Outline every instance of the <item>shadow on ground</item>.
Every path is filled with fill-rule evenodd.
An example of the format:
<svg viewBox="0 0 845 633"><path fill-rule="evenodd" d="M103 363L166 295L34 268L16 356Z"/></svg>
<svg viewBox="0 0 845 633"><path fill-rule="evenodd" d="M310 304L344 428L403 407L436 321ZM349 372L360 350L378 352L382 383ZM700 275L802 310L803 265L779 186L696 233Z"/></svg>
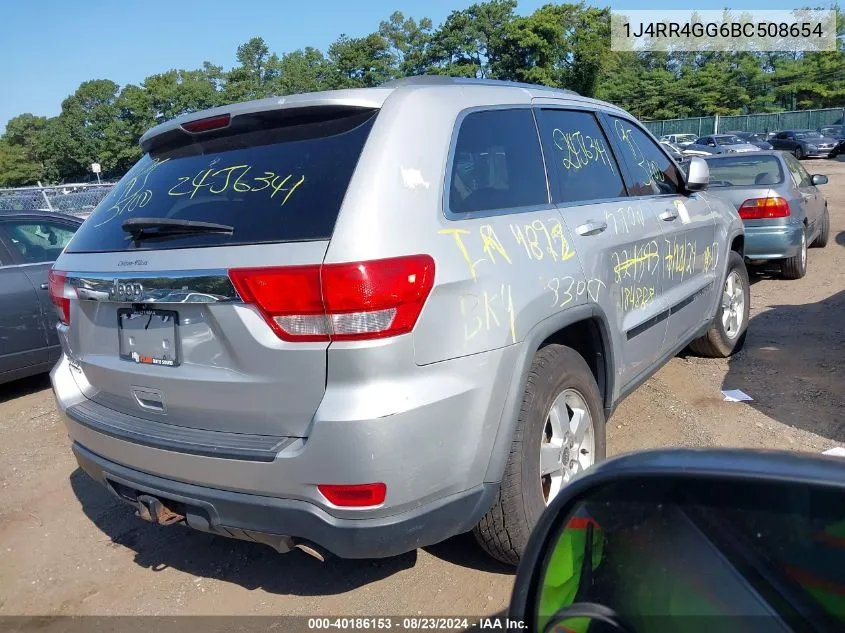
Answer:
<svg viewBox="0 0 845 633"><path fill-rule="evenodd" d="M155 572L171 567L199 577L206 577L239 585L250 590L260 588L273 594L284 595L315 596L341 594L370 583L381 580L415 565L417 556L415 552L387 559L373 560L354 560L330 559L325 564L297 550L286 554L278 554L268 546L244 542L195 531L183 526L160 526L147 523L136 517L132 509L116 500L101 486L79 468L70 475L70 484L86 516L116 544L135 551L135 564Z"/></svg>
<svg viewBox="0 0 845 633"><path fill-rule="evenodd" d="M424 548L426 552L449 563L460 566L481 571L511 575L515 575L516 567L502 563L494 559L484 551L475 539L472 533L466 533L449 539L441 543Z"/></svg>
<svg viewBox="0 0 845 633"><path fill-rule="evenodd" d="M731 358L722 389L741 389L755 399L748 404L775 420L845 444L845 346L845 290L812 304L774 306L754 316L750 321L744 350Z"/></svg>
<svg viewBox="0 0 845 633"><path fill-rule="evenodd" d="M845 231L840 231L835 238L836 243L842 246L845 246Z"/></svg>
<svg viewBox="0 0 845 633"><path fill-rule="evenodd" d="M0 385L0 404L21 397L47 389L51 387L49 375L45 373L12 381L8 383Z"/></svg>

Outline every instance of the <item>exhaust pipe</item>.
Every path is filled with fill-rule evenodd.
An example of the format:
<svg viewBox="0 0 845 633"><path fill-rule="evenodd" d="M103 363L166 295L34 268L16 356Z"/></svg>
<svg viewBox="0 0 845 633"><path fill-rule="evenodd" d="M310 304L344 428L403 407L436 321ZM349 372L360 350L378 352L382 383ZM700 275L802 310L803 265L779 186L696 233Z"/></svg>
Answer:
<svg viewBox="0 0 845 633"><path fill-rule="evenodd" d="M294 547L315 558L321 562L325 562L332 557L332 554L318 545L308 541L296 541Z"/></svg>

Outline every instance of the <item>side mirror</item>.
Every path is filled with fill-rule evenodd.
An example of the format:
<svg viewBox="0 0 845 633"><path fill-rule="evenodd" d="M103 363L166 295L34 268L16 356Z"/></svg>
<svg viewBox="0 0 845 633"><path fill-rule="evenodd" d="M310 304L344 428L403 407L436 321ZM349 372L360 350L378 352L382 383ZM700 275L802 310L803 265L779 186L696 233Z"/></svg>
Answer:
<svg viewBox="0 0 845 633"><path fill-rule="evenodd" d="M813 185L823 185L828 183L828 178L826 175L814 174L811 179Z"/></svg>
<svg viewBox="0 0 845 633"><path fill-rule="evenodd" d="M702 158L692 156L690 160L687 172L686 185L687 190L691 192L705 190L709 183L709 167L706 161Z"/></svg>
<svg viewBox="0 0 845 633"><path fill-rule="evenodd" d="M841 599L845 576L845 459L834 457L775 451L674 449L640 452L613 459L573 479L544 512L528 542L518 570L508 620L522 623L521 630L545 633L556 631L640 633L658 631L841 631L845 625L845 602Z"/></svg>

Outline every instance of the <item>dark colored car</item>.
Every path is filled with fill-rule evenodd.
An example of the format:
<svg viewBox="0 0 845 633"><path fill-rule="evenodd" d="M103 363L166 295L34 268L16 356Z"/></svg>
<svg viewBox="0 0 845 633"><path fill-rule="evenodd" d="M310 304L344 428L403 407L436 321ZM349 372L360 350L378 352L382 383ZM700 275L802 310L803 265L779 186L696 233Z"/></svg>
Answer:
<svg viewBox="0 0 845 633"><path fill-rule="evenodd" d="M830 126L821 128L820 132L824 136L832 138L836 140L837 144L828 156L830 158L835 158L841 155L845 155L845 124L836 124Z"/></svg>
<svg viewBox="0 0 845 633"><path fill-rule="evenodd" d="M53 212L0 211L0 384L23 377L49 371L61 355L56 325L58 318L51 302L48 285L48 271L82 222L79 218Z"/></svg>
<svg viewBox="0 0 845 633"><path fill-rule="evenodd" d="M771 142L774 149L782 150L790 152L799 160L809 157L828 157L837 144L837 140L823 135L817 130L805 129L801 130L787 130L777 132Z"/></svg>
<svg viewBox="0 0 845 633"><path fill-rule="evenodd" d="M733 135L763 150L769 150L773 148L771 144L762 137L762 136L752 132L736 131L734 132L727 132L727 134Z"/></svg>

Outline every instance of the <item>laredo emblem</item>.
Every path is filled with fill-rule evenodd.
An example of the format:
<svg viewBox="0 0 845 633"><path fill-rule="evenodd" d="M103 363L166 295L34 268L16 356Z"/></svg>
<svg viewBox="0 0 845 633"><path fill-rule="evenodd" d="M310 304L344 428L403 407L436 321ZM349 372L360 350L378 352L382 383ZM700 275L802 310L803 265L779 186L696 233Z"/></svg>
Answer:
<svg viewBox="0 0 845 633"><path fill-rule="evenodd" d="M110 298L118 300L135 300L140 298L143 294L144 289L142 284L133 282L122 282L115 278L110 293Z"/></svg>

